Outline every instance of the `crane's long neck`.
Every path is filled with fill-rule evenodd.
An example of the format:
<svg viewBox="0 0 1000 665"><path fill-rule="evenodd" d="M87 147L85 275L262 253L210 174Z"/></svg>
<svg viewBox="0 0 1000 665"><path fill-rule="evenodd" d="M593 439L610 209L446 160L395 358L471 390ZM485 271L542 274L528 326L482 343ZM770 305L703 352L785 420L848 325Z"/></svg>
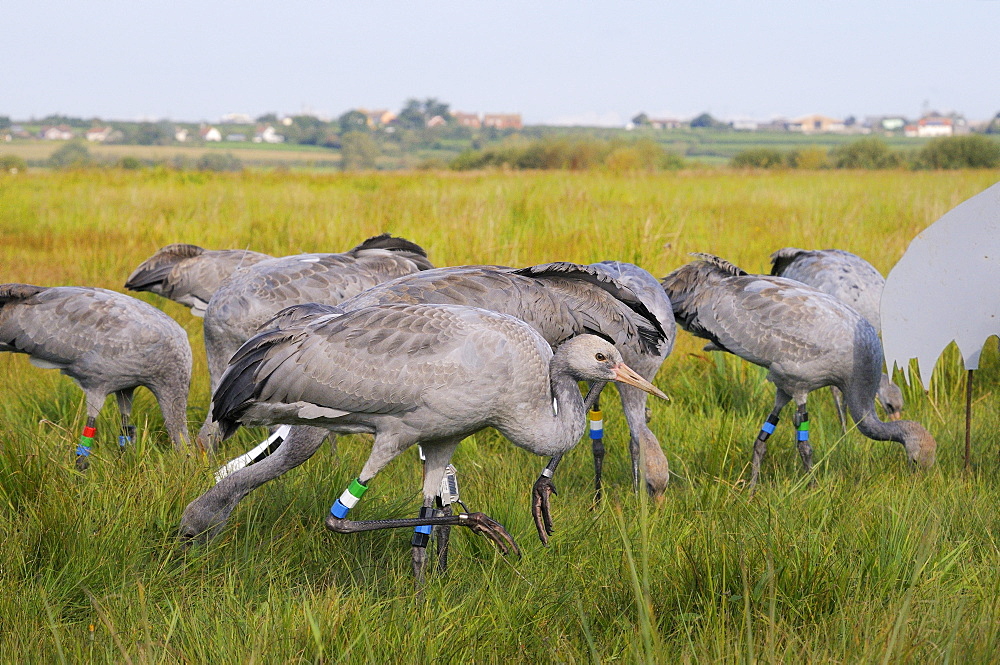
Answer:
<svg viewBox="0 0 1000 665"><path fill-rule="evenodd" d="M549 385L551 396L522 405L514 417L496 425L499 430L516 445L539 455L548 456L561 455L574 446L584 434L587 409L596 401L599 390L592 389L588 395L588 404L582 397L576 378L571 375L558 350L551 363Z"/></svg>
<svg viewBox="0 0 1000 665"><path fill-rule="evenodd" d="M906 443L907 428L906 421L885 422L879 419L875 411L874 402L878 381L873 382L867 381L861 383L853 382L842 389L852 417L857 424L859 431L868 438L879 441L893 441L901 443Z"/></svg>

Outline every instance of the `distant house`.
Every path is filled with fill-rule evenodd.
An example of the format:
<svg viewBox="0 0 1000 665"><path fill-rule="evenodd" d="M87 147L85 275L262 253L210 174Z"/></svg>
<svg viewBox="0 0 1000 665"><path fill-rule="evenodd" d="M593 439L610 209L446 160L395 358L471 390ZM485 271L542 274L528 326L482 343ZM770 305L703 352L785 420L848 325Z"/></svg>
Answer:
<svg viewBox="0 0 1000 665"><path fill-rule="evenodd" d="M447 122L444 117L440 115L436 115L428 120L426 126L430 128L443 126L447 124Z"/></svg>
<svg viewBox="0 0 1000 665"><path fill-rule="evenodd" d="M900 115L888 115L884 116L874 116L866 118L864 124L872 130L877 132L890 133L900 132L908 124L906 118Z"/></svg>
<svg viewBox="0 0 1000 665"><path fill-rule="evenodd" d="M66 125L59 125L57 126L42 126L40 133L40 138L47 140L69 140L75 137L71 128Z"/></svg>
<svg viewBox="0 0 1000 665"><path fill-rule="evenodd" d="M947 116L936 113L932 113L919 119L915 124L907 125L904 130L905 137L942 137L968 133L969 127L964 117L954 114Z"/></svg>
<svg viewBox="0 0 1000 665"><path fill-rule="evenodd" d="M242 133L233 133L226 135L225 140L231 142L242 142L247 140L246 135Z"/></svg>
<svg viewBox="0 0 1000 665"><path fill-rule="evenodd" d="M389 110L381 109L377 110L357 109L362 113L366 115L367 119L367 123L370 128L384 127L396 119L396 115Z"/></svg>
<svg viewBox="0 0 1000 665"><path fill-rule="evenodd" d="M189 131L185 128L177 127L179 128L175 128L175 132L174 137L177 142L183 143L187 141L189 135Z"/></svg>
<svg viewBox="0 0 1000 665"><path fill-rule="evenodd" d="M744 119L732 121L731 125L733 129L743 131L755 131L759 129L760 125L759 121Z"/></svg>
<svg viewBox="0 0 1000 665"><path fill-rule="evenodd" d="M210 126L200 128L199 135L202 140L208 142L218 142L222 140L222 135L217 128Z"/></svg>
<svg viewBox="0 0 1000 665"><path fill-rule="evenodd" d="M682 121L675 119L665 119L649 118L648 122L652 128L661 130L680 129L683 125Z"/></svg>
<svg viewBox="0 0 1000 665"><path fill-rule="evenodd" d="M510 114L488 113L483 116L482 127L490 127L498 129L523 129L523 124L520 114Z"/></svg>
<svg viewBox="0 0 1000 665"><path fill-rule="evenodd" d="M458 126L476 129L480 128L482 124L478 113L455 112L452 114Z"/></svg>
<svg viewBox="0 0 1000 665"><path fill-rule="evenodd" d="M85 134L86 141L97 142L106 142L114 130L112 127L96 127L89 129Z"/></svg>
<svg viewBox="0 0 1000 665"><path fill-rule="evenodd" d="M844 121L816 114L796 119L788 123L788 130L805 133L822 133L843 132L845 129Z"/></svg>
<svg viewBox="0 0 1000 665"><path fill-rule="evenodd" d="M256 143L265 143L274 144L284 142L285 138L283 135L277 134L273 126L268 125L268 126L258 129L253 140Z"/></svg>

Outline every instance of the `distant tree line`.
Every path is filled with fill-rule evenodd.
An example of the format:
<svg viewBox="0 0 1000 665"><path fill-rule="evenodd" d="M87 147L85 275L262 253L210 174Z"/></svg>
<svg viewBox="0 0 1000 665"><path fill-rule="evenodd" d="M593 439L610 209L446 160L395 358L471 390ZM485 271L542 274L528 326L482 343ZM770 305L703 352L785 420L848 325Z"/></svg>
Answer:
<svg viewBox="0 0 1000 665"><path fill-rule="evenodd" d="M988 135L971 134L960 136L934 138L918 150L894 150L883 140L877 137L866 137L828 150L817 146L785 151L764 147L749 148L738 153L732 158L730 165L735 168L796 168L891 169L896 168L929 169L1000 168L1000 140Z"/></svg>
<svg viewBox="0 0 1000 665"><path fill-rule="evenodd" d="M683 159L650 139L628 140L617 139L606 140L583 137L550 137L531 141L516 141L488 148L463 152L449 164L452 170L471 170L488 168L585 170L603 168L615 171L626 171L674 169L683 167Z"/></svg>

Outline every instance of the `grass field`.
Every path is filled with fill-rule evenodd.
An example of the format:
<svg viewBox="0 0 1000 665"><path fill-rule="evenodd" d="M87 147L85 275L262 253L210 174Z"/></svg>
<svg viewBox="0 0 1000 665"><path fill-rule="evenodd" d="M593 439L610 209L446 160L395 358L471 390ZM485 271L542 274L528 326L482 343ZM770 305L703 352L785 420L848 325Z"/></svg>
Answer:
<svg viewBox="0 0 1000 665"><path fill-rule="evenodd" d="M214 460L172 451L151 394L137 392L138 445L118 454L112 402L99 419L94 461L85 476L73 470L72 452L84 421L83 395L65 376L30 366L24 356L0 355L0 505L5 521L0 554L0 662L432 662L770 662L987 663L1000 659L1000 488L998 482L1000 359L993 344L984 352L975 392L974 471L962 473L964 375L955 353L946 354L927 390L909 386L904 416L924 423L939 440L938 465L924 474L908 469L900 446L842 434L826 391L809 400L817 473L814 487L802 475L787 414L770 444L759 491L753 497L741 486L754 437L774 398L761 370L732 357L703 353L699 342L682 332L655 382L674 399L654 404L652 424L675 474L661 503L631 491L626 428L615 399L605 399L607 501L592 506L590 456L586 442L567 455L556 476L555 533L548 549L538 542L529 513L530 486L546 461L515 448L494 432L482 432L461 444L455 458L467 504L500 520L523 548L522 559L503 558L485 539L463 531L452 538L451 568L415 593L409 565L409 533L401 530L338 537L321 524L330 505L362 467L370 443L363 437L342 437L335 453L324 446L313 460L245 498L217 541L184 551L175 536L183 507L210 486L215 466L260 439L261 431L240 432ZM167 242L190 242L213 248L246 247L274 254L346 250L369 236L388 230L422 244L437 265L619 259L637 263L660 277L700 250L719 254L752 271L766 271L768 253L781 246L838 247L862 254L887 273L913 236L955 205L999 180L999 172L682 172L663 174L548 173L316 175L248 172L240 174L108 170L0 176L0 282L95 285L119 290L133 267ZM362 519L416 515L421 477L414 450L406 452L380 475L354 513ZM210 401L199 320L178 305L143 294L186 327L196 356L188 417L194 430Z"/></svg>

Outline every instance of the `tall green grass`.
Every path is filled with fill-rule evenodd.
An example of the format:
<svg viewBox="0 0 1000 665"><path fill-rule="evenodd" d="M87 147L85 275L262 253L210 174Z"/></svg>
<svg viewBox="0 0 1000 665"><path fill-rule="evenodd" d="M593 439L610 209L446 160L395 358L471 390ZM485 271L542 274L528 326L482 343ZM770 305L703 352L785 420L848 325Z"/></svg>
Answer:
<svg viewBox="0 0 1000 665"><path fill-rule="evenodd" d="M0 356L0 589L0 660L11 662L453 662L991 662L1000 655L1000 536L996 404L1000 359L992 344L984 353L975 389L975 470L962 473L964 374L953 350L944 356L927 392L908 386L906 416L924 422L939 440L939 464L927 474L910 471L898 446L842 434L828 394L811 397L816 484L803 477L787 417L771 440L759 490L752 496L742 487L752 441L774 398L761 370L732 357L706 354L684 333L655 382L673 397L672 403L653 403L653 425L676 475L660 503L631 491L626 427L615 399L606 399L606 502L593 506L591 461L586 444L569 454L557 473L556 532L548 549L539 545L528 510L530 485L545 462L484 431L464 442L455 457L466 502L503 522L525 551L522 559L504 559L483 539L459 529L452 539L451 569L417 593L410 576L408 533L396 530L342 537L324 531L323 514L364 463L369 442L353 436L245 499L215 543L184 551L174 537L183 507L210 486L216 461L172 451L150 393L137 392L138 443L120 455L115 445L112 402L99 419L96 458L85 476L72 471L73 445L85 418L82 396L69 380L9 355ZM839 247L858 252L887 272L915 234L953 206L998 180L999 172L773 173L746 175L691 171L665 174L418 174L319 176L246 173L227 175L154 171L49 174L0 178L0 282L97 285L118 290L131 269L161 245L181 241L212 247L246 247L275 254L346 249L371 235L388 230L421 243L438 265L624 259L662 275L699 250L718 253L754 271L767 270L767 255L780 246ZM416 514L421 475L414 450L385 469L356 510L363 519ZM209 399L200 323L178 305L144 294L190 332L196 363L188 418L200 421ZM261 434L252 430L225 444L223 458L241 452Z"/></svg>

